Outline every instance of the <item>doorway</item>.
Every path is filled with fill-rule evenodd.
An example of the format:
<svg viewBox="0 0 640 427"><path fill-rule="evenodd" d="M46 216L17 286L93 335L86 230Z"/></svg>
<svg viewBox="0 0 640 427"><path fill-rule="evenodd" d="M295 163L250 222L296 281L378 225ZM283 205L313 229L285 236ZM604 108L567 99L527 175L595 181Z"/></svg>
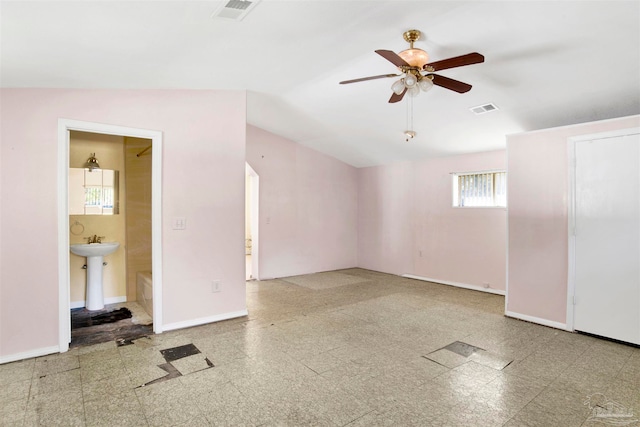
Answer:
<svg viewBox="0 0 640 427"><path fill-rule="evenodd" d="M69 208L69 173L70 133L73 131L138 138L144 138L150 140L153 147L151 154L152 171L151 182L151 233L153 289L153 333L162 333L162 240L161 215L162 133L158 131L125 127L63 119L59 119L58 124L58 264L59 278L59 351L64 352L68 351L71 338L71 322L69 314L71 309L70 294L70 267Z"/></svg>
<svg viewBox="0 0 640 427"><path fill-rule="evenodd" d="M245 185L245 262L246 280L259 280L259 184L259 177L253 168L246 162Z"/></svg>
<svg viewBox="0 0 640 427"><path fill-rule="evenodd" d="M571 140L574 163L572 174L572 222L570 241L570 273L574 288L571 300L573 307L573 326L575 330L640 345L640 135L637 129L614 134L597 135Z"/></svg>

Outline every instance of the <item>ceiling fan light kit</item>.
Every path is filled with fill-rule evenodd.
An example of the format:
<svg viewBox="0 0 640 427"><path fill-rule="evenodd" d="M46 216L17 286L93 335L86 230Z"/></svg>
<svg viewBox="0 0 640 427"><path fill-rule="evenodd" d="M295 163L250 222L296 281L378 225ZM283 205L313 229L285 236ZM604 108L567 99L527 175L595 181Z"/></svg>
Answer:
<svg viewBox="0 0 640 427"><path fill-rule="evenodd" d="M421 32L418 30L413 29L413 30L406 31L403 35L404 40L410 43L410 48L402 51L398 53L401 58L412 67L416 67L421 68L428 63L429 57L426 51L420 49L413 46L414 42L420 38Z"/></svg>

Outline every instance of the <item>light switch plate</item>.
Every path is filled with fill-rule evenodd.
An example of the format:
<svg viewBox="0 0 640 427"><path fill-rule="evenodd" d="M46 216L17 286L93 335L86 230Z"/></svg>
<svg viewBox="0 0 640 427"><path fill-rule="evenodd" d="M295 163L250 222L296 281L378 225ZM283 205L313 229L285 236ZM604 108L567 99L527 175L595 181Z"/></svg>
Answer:
<svg viewBox="0 0 640 427"><path fill-rule="evenodd" d="M186 218L182 217L177 217L173 219L172 229L177 230L185 230L186 228Z"/></svg>

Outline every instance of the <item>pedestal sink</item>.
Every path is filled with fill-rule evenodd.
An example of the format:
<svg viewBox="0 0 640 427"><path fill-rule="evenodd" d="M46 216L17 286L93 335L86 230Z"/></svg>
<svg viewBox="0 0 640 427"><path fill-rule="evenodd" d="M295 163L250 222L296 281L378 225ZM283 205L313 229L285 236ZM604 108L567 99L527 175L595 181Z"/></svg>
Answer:
<svg viewBox="0 0 640 427"><path fill-rule="evenodd" d="M103 283L103 257L116 251L120 245L118 242L106 242L102 243L80 244L70 245L70 251L74 254L87 257L87 279L86 308L89 310L99 310L104 308Z"/></svg>

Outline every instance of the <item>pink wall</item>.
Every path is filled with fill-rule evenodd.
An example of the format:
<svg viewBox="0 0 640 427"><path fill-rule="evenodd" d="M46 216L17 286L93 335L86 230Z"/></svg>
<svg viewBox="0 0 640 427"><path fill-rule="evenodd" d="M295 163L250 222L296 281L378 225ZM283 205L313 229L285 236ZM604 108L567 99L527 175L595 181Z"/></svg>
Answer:
<svg viewBox="0 0 640 427"><path fill-rule="evenodd" d="M58 345L57 182L58 119L62 118L163 131L163 317L164 324L184 322L240 311L246 309L244 275L244 181L246 104L244 91L212 91L3 89L1 93L1 160L2 202L0 216L2 270L0 276L0 357ZM187 230L172 230L171 219L179 216L187 218ZM210 293L210 280L222 281L222 293Z"/></svg>
<svg viewBox="0 0 640 427"><path fill-rule="evenodd" d="M523 315L557 323L561 326L566 324L568 265L568 137L584 135L640 126L640 116L623 118L589 123L513 135L507 137L509 207L508 214L508 284L507 311L519 315Z"/></svg>
<svg viewBox="0 0 640 427"><path fill-rule="evenodd" d="M506 208L452 208L452 179L451 172L470 172L486 170L506 169L506 153L502 150L475 154L441 158L423 161L415 163L414 191L412 196L415 200L414 221L415 226L413 259L414 263L413 274L424 277L482 287L488 282L490 288L504 291L506 286Z"/></svg>
<svg viewBox="0 0 640 427"><path fill-rule="evenodd" d="M487 282L495 290L505 290L506 250L506 211L501 208L452 208L452 181L451 172L468 172L506 168L506 154L503 150L485 153L439 158L359 169L359 266L365 268L396 274L409 274L442 281L481 287Z"/></svg>
<svg viewBox="0 0 640 427"><path fill-rule="evenodd" d="M355 168L330 157L253 126L247 126L247 161L259 176L259 278L263 279L296 275L354 267L357 263L357 172Z"/></svg>
<svg viewBox="0 0 640 427"><path fill-rule="evenodd" d="M414 164L409 162L404 162L383 166L363 168L358 170L358 267L399 275L412 272L413 224L412 225L414 204L413 191L413 182Z"/></svg>

